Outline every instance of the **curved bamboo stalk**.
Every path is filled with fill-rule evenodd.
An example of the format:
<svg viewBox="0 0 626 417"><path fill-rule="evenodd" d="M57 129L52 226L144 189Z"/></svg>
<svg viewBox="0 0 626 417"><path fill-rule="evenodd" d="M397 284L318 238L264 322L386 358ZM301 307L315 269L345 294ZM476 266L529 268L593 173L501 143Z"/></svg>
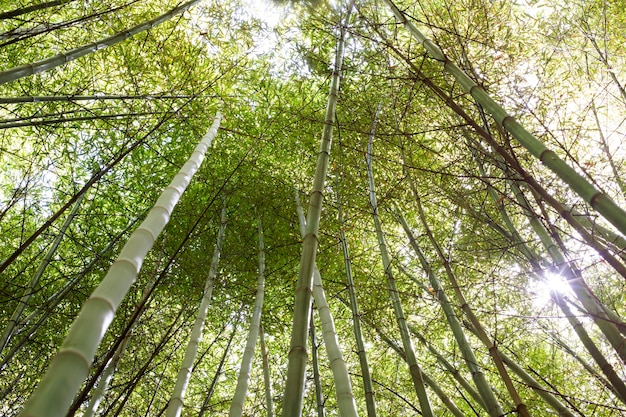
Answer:
<svg viewBox="0 0 626 417"><path fill-rule="evenodd" d="M316 265L313 272L313 295L322 326L322 333L331 369L335 383L337 402L340 416L345 417L358 417L355 399L352 390L351 383L346 363L342 355L338 342L332 315L324 293L321 276ZM306 228L306 221L299 197L299 193L296 190L296 202L301 234L304 235Z"/></svg>
<svg viewBox="0 0 626 417"><path fill-rule="evenodd" d="M345 22L341 27L340 34L338 38L332 77L324 122L324 126L312 190L310 197L306 225L307 229L303 242L294 306L294 312L292 328L282 415L286 417L301 417L304 388L307 353L306 349L308 328L311 306L311 292L313 272L316 258L320 218L323 201L325 180L329 162L333 128L342 67L345 33L354 0L349 5Z"/></svg>
<svg viewBox="0 0 626 417"><path fill-rule="evenodd" d="M20 320L20 318L26 308L31 297L35 291L44 272L51 261L63 238L66 232L77 213L86 194L86 191L80 195L71 211L61 227L56 237L25 290L4 331L0 337L0 354L7 345L15 330Z"/></svg>
<svg viewBox="0 0 626 417"><path fill-rule="evenodd" d="M61 417L65 415L76 392L87 375L97 348L112 320L119 305L135 280L144 258L156 239L167 223L176 204L200 165L208 148L217 132L221 118L219 113L212 126L172 182L163 192L146 218L130 238L122 250L117 261L113 264L101 283L86 302L71 328L62 346L55 356L48 370L45 374L20 415L24 417L53 416Z"/></svg>
<svg viewBox="0 0 626 417"><path fill-rule="evenodd" d="M196 357L203 330L211 300L212 293L222 248L227 221L226 199L224 198L220 219L220 225L218 231L216 243L209 271L205 285L201 302L198 308L197 314L187 347L183 361L179 370L175 386L167 408L166 417L178 417L182 411L186 389L190 379L194 362Z"/></svg>
<svg viewBox="0 0 626 417"><path fill-rule="evenodd" d="M376 113L368 141L367 164L369 183L370 202L380 251L390 297L393 305L395 316L401 335L407 362L410 372L413 384L419 400L423 415L427 417L434 417L429 400L421 370L418 364L401 303L392 269L378 212L372 165L372 146L378 114L381 108L380 104Z"/></svg>
<svg viewBox="0 0 626 417"><path fill-rule="evenodd" d="M418 257L423 269L428 276L433 289L445 313L445 315L466 363L468 369L484 403L487 407L487 411L491 416L496 417L504 415L502 408L495 396L481 368L479 367L478 362L464 332L460 322L449 299L421 249L418 244L406 220L400 211L396 209L396 214L407 235L411 246ZM528 416L528 413L520 412L520 415L524 415ZM518 411L522 408L518 407Z"/></svg>
<svg viewBox="0 0 626 417"><path fill-rule="evenodd" d="M260 215L257 221L258 225L258 261L259 269L257 283L256 296L253 314L251 320L247 343L243 355L235 392L229 411L229 417L242 417L244 403L247 393L248 385L256 343L259 337L259 332L264 296L265 262L265 253L263 237L263 229Z"/></svg>
<svg viewBox="0 0 626 417"><path fill-rule="evenodd" d="M260 329L260 343L262 358L264 381L265 388L266 410L266 417L274 417L273 403L271 383L271 379L268 356L268 352L267 351L263 327L261 324Z"/></svg>
<svg viewBox="0 0 626 417"><path fill-rule="evenodd" d="M0 72L0 85L15 80L60 66L70 61L116 44L144 31L152 28L170 19L174 16L183 12L201 0L191 0L155 18L143 23L96 42L81 46L42 60L8 69Z"/></svg>
<svg viewBox="0 0 626 417"><path fill-rule="evenodd" d="M0 97L0 104L40 103L47 102L67 102L90 101L130 100L153 100L176 99L186 99L199 98L189 95L170 95L157 93L155 94L123 95L113 95L109 94L105 95L74 95L52 96L31 96L9 97ZM209 96L209 98L215 98L215 96Z"/></svg>
<svg viewBox="0 0 626 417"><path fill-rule="evenodd" d="M533 135L529 132L492 99L481 86L477 84L453 62L449 60L442 50L423 34L417 28L391 0L385 0L395 16L407 29L411 34L427 51L434 59L442 64L444 70L454 76L457 81L496 121L516 138L518 142L562 180L587 203L597 211L613 225L624 234L626 234L626 212L606 195L598 190L581 175L572 168L553 151L549 149Z"/></svg>
<svg viewBox="0 0 626 417"><path fill-rule="evenodd" d="M442 250L431 231L424 213L419 194L413 183L410 183L416 202L418 213L425 231L441 262L455 294L457 300L460 305L462 310L475 328L480 340L486 347L512 399L516 406L516 410L521 416L530 417L526 404L522 400L515 387L503 363L497 354L498 348L496 344L490 339L465 297L447 258L444 254ZM477 383L478 390L488 406L489 406L487 399L483 396L483 392Z"/></svg>
<svg viewBox="0 0 626 417"><path fill-rule="evenodd" d="M350 301L350 306L352 313L353 330L355 337L363 383L368 417L376 417L376 405L370 371L361 328L361 323L360 314L352 272L352 267L348 245L345 232L345 226L341 201L340 185L338 175L337 180L337 185L335 189L338 218L340 233L340 240L343 254Z"/></svg>

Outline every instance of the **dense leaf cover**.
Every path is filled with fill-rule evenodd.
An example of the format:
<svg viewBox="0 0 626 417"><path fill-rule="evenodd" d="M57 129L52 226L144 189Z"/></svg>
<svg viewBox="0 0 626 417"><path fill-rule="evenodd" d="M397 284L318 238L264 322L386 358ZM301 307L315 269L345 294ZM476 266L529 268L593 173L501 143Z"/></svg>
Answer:
<svg viewBox="0 0 626 417"><path fill-rule="evenodd" d="M225 415L231 406L255 301L258 274L257 217L262 219L265 250L264 302L261 316L275 411L281 413L298 270L302 248L294 189L308 202L324 120L337 40L349 1L268 2L205 0L151 28L54 68L0 84L0 239L0 414L17 415L36 387L86 299L96 287L130 235L205 134L218 111L224 115L218 135L105 334L85 384L77 394L69 414L83 413L105 367L125 338L125 346L97 414L162 416L173 390L208 274L225 200L228 221L206 322L184 404L182 415ZM463 353L468 347L489 384L505 415L521 411L491 355L501 351L512 385L531 416L556 415L560 403L561 415L618 416L626 413L624 334L626 239L489 115L398 21L385 0L356 1L346 29L346 45L318 238L317 262L360 415L366 415L366 397L353 325L359 319L379 416L417 415L420 409L387 284L391 273L434 415L488 415ZM568 2L560 6L540 1L402 0L397 7L462 70L542 142L617 205L626 209L626 69L626 8L621 0ZM0 0L0 71L30 64L121 33L183 4L168 0L60 1L40 2ZM260 347L256 347L243 415L266 415L267 405ZM371 161L380 220L391 264L385 269L372 214L366 155L375 118ZM333 377L323 344L319 348L320 386L327 415L339 415ZM313 368L307 367L302 415L317 414ZM352 285L348 285L343 244L349 246ZM413 247L398 215L404 216L415 240ZM351 288L355 290L359 313L351 311ZM321 325L314 307L314 322L321 341Z"/></svg>

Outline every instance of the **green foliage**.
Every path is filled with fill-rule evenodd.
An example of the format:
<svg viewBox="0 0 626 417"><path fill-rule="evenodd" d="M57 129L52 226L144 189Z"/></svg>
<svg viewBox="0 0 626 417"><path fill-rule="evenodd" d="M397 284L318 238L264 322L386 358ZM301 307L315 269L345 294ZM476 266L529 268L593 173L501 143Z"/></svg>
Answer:
<svg viewBox="0 0 626 417"><path fill-rule="evenodd" d="M301 243L293 197L294 186L308 199L321 133L341 8L333 2L280 2L278 23L253 14L247 1L204 3L146 32L52 70L0 85L0 97L65 96L66 100L0 103L0 260L6 259L99 172L113 164L92 186L26 308L18 331L0 354L0 414L15 416L29 397L78 312L130 235L129 224L142 217L190 154L219 108L225 115L218 136L111 325L95 357L90 382L131 319L148 281L160 276L100 407L101 415L159 415L171 393L204 284L216 238L222 195L228 199L229 220L216 285L183 414L197 415L206 401L205 415L225 415L232 399L254 297L257 268L255 210L264 221L267 264L263 321L269 353L274 403L280 415ZM323 210L317 260L360 412L365 416L365 402L352 326L334 194L340 190L355 283L379 415L415 415L419 406L405 362L393 349L402 345L390 302L370 211L364 154L375 111L381 105L373 154L380 215L400 296L421 367L467 416L483 411L420 340L424 338L470 381L459 350L421 267L391 211L395 203L401 208L447 292L452 293L441 262L420 228L408 173L418 188L428 224L447 257L472 308L494 342L576 414L606 416L624 414L626 407L597 377L603 375L551 298L542 273L556 270L515 197L510 180L517 181L540 221L562 240L565 257L577 267L599 300L620 317L624 315L624 279L550 206L500 163L493 146L480 145L476 127L458 116L427 84L432 81L500 144L549 194L588 218L592 236L604 221L527 154L454 83L395 20L383 2L366 2L355 9L350 24ZM533 1L515 3L457 0L397 3L461 67L529 129L624 208L626 196L618 180L625 175L624 120L626 101L619 88L626 83L623 1L587 1L556 5ZM175 6L176 2L97 1L62 3L0 20L0 58L3 70L51 56L113 34L150 19ZM64 212L0 274L0 327L3 331L21 296L68 213ZM559 288L589 334L620 376L625 366L567 288ZM505 387L480 340L466 332L477 359L506 413L514 411ZM263 415L265 405L260 355L255 355L244 415ZM540 397L514 376L514 383L533 416L554 414ZM333 381L322 346L320 362L328 416L337 414ZM308 371L304 415L316 413L312 374ZM504 208L524 244L537 256L531 260L502 220ZM205 401L226 346L229 350L210 399ZM440 400L429 391L435 415L451 415ZM28 6L28 2L0 1L0 12ZM74 408L79 415L91 393L87 389ZM75 95L93 96L92 100L72 100Z"/></svg>

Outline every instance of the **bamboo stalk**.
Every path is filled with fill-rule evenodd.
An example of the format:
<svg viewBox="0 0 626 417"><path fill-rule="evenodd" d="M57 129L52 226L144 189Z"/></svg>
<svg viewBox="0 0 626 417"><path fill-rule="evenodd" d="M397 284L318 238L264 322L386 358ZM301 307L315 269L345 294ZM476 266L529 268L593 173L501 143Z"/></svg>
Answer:
<svg viewBox="0 0 626 417"><path fill-rule="evenodd" d="M100 284L85 303L60 349L21 413L22 417L56 416L61 417L65 415L71 405L72 399L87 375L97 348L110 324L119 305L135 280L145 256L167 223L176 204L200 165L209 146L217 131L222 116L218 113L214 123L175 178L163 192L146 218L130 238L122 250L118 258Z"/></svg>
<svg viewBox="0 0 626 417"><path fill-rule="evenodd" d="M258 264L259 268L257 281L256 298L247 341L239 372L235 393L229 411L229 417L242 417L244 403L247 393L248 385L256 343L259 337L259 332L264 296L265 264L265 251L263 237L263 229L260 215L257 221L258 227Z"/></svg>
<svg viewBox="0 0 626 417"><path fill-rule="evenodd" d="M166 413L166 417L179 417L183 407L184 403L185 392L191 376L193 366L197 353L207 315L207 312L211 302L211 298L222 248L227 221L226 199L224 198L220 219L220 225L218 231L216 243L210 267L205 284L203 292L203 296L199 306L197 314L184 357L183 361L179 370L175 386L170 399Z"/></svg>
<svg viewBox="0 0 626 417"><path fill-rule="evenodd" d="M478 362L464 332L460 322L443 288L418 244L404 216L396 208L396 213L414 251L418 257L423 269L427 275L437 298L443 309L447 320L459 347L468 369L484 403L487 407L488 413L493 417L498 417L504 415L502 408L495 396L481 368L478 366ZM521 416L529 414L521 412Z"/></svg>
<svg viewBox="0 0 626 417"><path fill-rule="evenodd" d="M597 211L622 233L626 235L626 212L606 195L598 190L581 175L572 168L553 151L549 149L533 135L529 132L492 99L481 86L477 84L453 62L449 60L442 50L422 33L391 0L385 0L395 16L436 61L440 62L444 70L454 76L457 81L496 121L516 138L518 142L562 180L587 203Z"/></svg>
<svg viewBox="0 0 626 417"><path fill-rule="evenodd" d="M266 346L264 330L262 324L260 327L260 343L262 358L264 381L265 388L266 410L266 417L274 417L273 403L271 382L271 378L269 365L268 354Z"/></svg>
<svg viewBox="0 0 626 417"><path fill-rule="evenodd" d="M359 309L353 277L351 259L345 232L345 226L341 201L340 185L338 175L335 191L339 225L340 229L340 240L343 254L350 301L350 306L352 314L353 331L355 336L356 343L363 383L368 417L377 417L376 405L373 386L363 337L361 327L361 315Z"/></svg>
<svg viewBox="0 0 626 417"><path fill-rule="evenodd" d="M333 318L323 290L321 275L316 265L313 272L314 276L313 281L313 295L322 326L322 333L331 369L335 383L335 387L338 407L340 416L345 417L358 417L355 399L352 390L349 374L338 343ZM306 221L299 197L299 193L296 190L296 204L301 234L303 237L306 230Z"/></svg>
<svg viewBox="0 0 626 417"><path fill-rule="evenodd" d="M320 148L307 215L306 232L303 242L294 306L294 311L286 381L282 413L283 417L299 417L302 413L302 408L307 357L306 345L311 306L312 278L318 244L319 226L324 193L324 186L329 162L333 128L338 95L343 57L345 33L354 0L351 1L344 24L342 24L337 42L333 73L331 81Z"/></svg>
<svg viewBox="0 0 626 417"><path fill-rule="evenodd" d="M318 417L325 417L325 409L323 396L321 379L319 370L318 351L318 344L316 336L314 316L312 311L310 319L310 335L311 349L313 377L315 389L316 408Z"/></svg>
<svg viewBox="0 0 626 417"><path fill-rule="evenodd" d="M370 203L383 265L390 297L394 310L395 316L401 335L407 362L414 387L419 400L423 415L427 417L434 417L426 389L420 366L418 365L408 328L399 296L394 275L391 267L391 263L378 213L378 207L376 197L372 164L372 146L378 114L381 108L379 104L373 123L368 142L367 165L369 184Z"/></svg>
<svg viewBox="0 0 626 417"><path fill-rule="evenodd" d="M13 335L23 313L26 308L31 297L36 290L37 286L47 267L50 263L71 223L75 217L87 192L81 193L68 216L65 220L51 246L30 281L18 303L17 307L14 311L0 339L0 354L7 345Z"/></svg>
<svg viewBox="0 0 626 417"><path fill-rule="evenodd" d="M45 59L11 68L0 72L0 85L15 80L60 66L70 61L116 44L127 39L137 34L152 28L170 19L174 16L183 12L201 0L191 0L155 18L145 22L96 42L81 46Z"/></svg>

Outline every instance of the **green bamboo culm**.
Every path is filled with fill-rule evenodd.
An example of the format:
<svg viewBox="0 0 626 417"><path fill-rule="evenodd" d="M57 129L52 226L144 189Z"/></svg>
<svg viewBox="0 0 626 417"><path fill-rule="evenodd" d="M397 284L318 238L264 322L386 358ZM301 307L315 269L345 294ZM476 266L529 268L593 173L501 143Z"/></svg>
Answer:
<svg viewBox="0 0 626 417"><path fill-rule="evenodd" d="M302 408L307 358L307 337L311 306L312 280L318 243L319 224L323 200L324 188L329 161L336 107L343 59L345 34L354 1L350 2L345 20L341 27L337 43L334 66L325 116L324 125L313 185L307 214L306 233L304 237L294 304L294 312L288 361L287 375L284 395L282 417L298 417L302 415Z"/></svg>
<svg viewBox="0 0 626 417"><path fill-rule="evenodd" d="M427 275L435 293L444 311L447 320L459 347L468 369L484 403L490 416L495 417L502 416L504 413L475 357L474 352L467 339L460 322L448 297L438 278L435 274L429 262L422 251L413 233L406 220L400 211L396 209L396 214L409 240L411 246L418 257L424 271Z"/></svg>
<svg viewBox="0 0 626 417"><path fill-rule="evenodd" d="M330 367L333 374L339 415L343 417L358 417L358 413L354 396L351 385L351 381L346 364L340 349L333 319L323 288L321 275L316 265L314 265L313 294L315 303L322 327L323 338L326 349ZM303 210L300 201L299 194L296 190L296 204L301 234L303 237L306 230L306 222Z"/></svg>
<svg viewBox="0 0 626 417"><path fill-rule="evenodd" d="M258 265L259 267L257 281L256 295L253 313L250 323L249 333L240 368L235 393L229 411L229 417L242 417L244 404L246 398L256 343L259 337L264 296L265 274L265 251L262 222L260 216L257 218L258 236Z"/></svg>
<svg viewBox="0 0 626 417"><path fill-rule="evenodd" d="M340 230L340 241L342 248L346 273L346 277L350 301L350 306L352 313L352 322L355 338L363 382L368 417L377 417L374 391L361 328L361 321L355 286L352 271L352 265L345 230L339 180L340 176L337 176L336 187L335 191L337 208L338 219Z"/></svg>
<svg viewBox="0 0 626 417"><path fill-rule="evenodd" d="M587 203L597 211L623 234L626 235L626 212L606 195L598 190L588 181L571 167L553 151L547 148L544 144L528 131L487 94L485 90L475 82L453 62L448 59L441 49L421 32L391 0L385 0L395 16L409 31L412 35L427 51L434 59L442 64L444 70L453 75L459 84L503 127L527 150L566 183Z"/></svg>
<svg viewBox="0 0 626 417"><path fill-rule="evenodd" d="M271 387L271 378L270 371L268 354L266 346L264 331L262 324L260 327L260 344L262 359L263 370L264 380L264 388L266 403L266 417L274 417L272 392Z"/></svg>
<svg viewBox="0 0 626 417"><path fill-rule="evenodd" d="M62 65L70 61L116 44L125 40L130 37L154 27L170 19L174 16L183 12L199 2L201 0L192 0L172 9L169 11L155 18L118 33L96 42L81 46L45 59L11 68L0 72L0 85L12 81L38 73L43 72Z"/></svg>
<svg viewBox="0 0 626 417"><path fill-rule="evenodd" d="M83 192L77 200L72 210L64 222L52 244L40 265L31 279L29 284L26 288L3 333L0 337L0 354L3 351L16 331L21 322L20 321L22 314L27 307L30 299L39 286L39 282L47 267L49 265L72 221L78 212L78 211L87 192Z"/></svg>
<svg viewBox="0 0 626 417"><path fill-rule="evenodd" d="M179 370L175 386L170 399L166 413L166 417L179 417L183 408L186 389L190 380L193 367L197 354L198 349L211 300L214 283L217 274L227 222L227 213L226 200L224 197L220 218L220 224L210 267L206 279L202 297L191 333L183 361Z"/></svg>
<svg viewBox="0 0 626 417"><path fill-rule="evenodd" d="M377 236L390 297L392 302L396 319L401 335L407 362L414 387L417 394L423 416L430 417L434 417L428 397L422 372L418 364L398 292L395 279L391 267L391 261L387 249L378 211L372 164L372 148L376 125L381 106L379 105L375 115L368 142L367 161L367 167L369 183L370 203Z"/></svg>
<svg viewBox="0 0 626 417"><path fill-rule="evenodd" d="M167 223L175 206L201 164L205 154L217 132L222 116L218 113L213 124L207 133L196 147L191 156L160 196L146 218L133 233L102 281L82 307L61 347L53 359L50 366L20 414L23 417L64 417L69 409L73 398L88 374L94 355L120 304L135 280L146 255Z"/></svg>

